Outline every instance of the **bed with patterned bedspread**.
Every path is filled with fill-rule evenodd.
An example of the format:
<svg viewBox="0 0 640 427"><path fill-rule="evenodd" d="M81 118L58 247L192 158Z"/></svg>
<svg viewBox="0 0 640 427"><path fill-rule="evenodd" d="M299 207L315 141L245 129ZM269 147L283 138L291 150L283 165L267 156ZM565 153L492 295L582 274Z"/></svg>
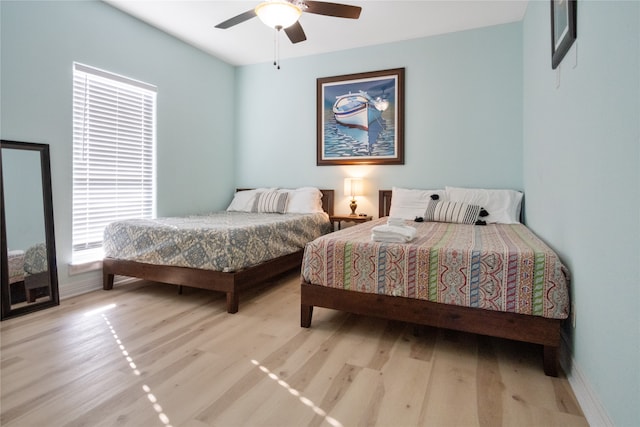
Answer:
<svg viewBox="0 0 640 427"><path fill-rule="evenodd" d="M484 226L431 222L413 223L418 235L410 244L383 243L371 241L371 229L386 222L384 218L321 237L308 245L303 259L302 276L305 281L312 284L360 292L411 298L439 303L562 319L567 318L569 306L567 283L567 271L553 251L522 224L491 224Z"/></svg>
<svg viewBox="0 0 640 427"><path fill-rule="evenodd" d="M329 215L333 213L333 190L321 190L307 187L294 190L247 190L237 192L228 210L195 216L151 219L136 219L113 222L105 228L103 243L105 254L103 262L103 289L112 289L115 275L131 276L148 280L225 292L227 296L227 311L232 314L238 311L238 292L294 268L299 268L305 244L330 231ZM269 194L278 197L285 192L290 195L287 203L280 205L275 201L271 208L254 210Z"/></svg>
<svg viewBox="0 0 640 427"><path fill-rule="evenodd" d="M524 225L519 223L478 225L441 222L422 222L406 221L406 225L416 228L415 238L408 243L391 243L372 241L372 230L387 222L385 217L321 237L306 246L302 265L301 326L310 327L313 306L317 306L411 322L542 344L544 348L545 373L557 376L558 350L560 342L560 324L569 314L569 273L553 250Z"/></svg>
<svg viewBox="0 0 640 427"><path fill-rule="evenodd" d="M253 213L247 212L228 212L224 211L198 216L151 219L139 219L114 222L105 227L103 246L107 257L130 260L157 265L168 265L228 272L232 272L301 250L306 243L328 232L328 217L326 213L304 214Z"/></svg>

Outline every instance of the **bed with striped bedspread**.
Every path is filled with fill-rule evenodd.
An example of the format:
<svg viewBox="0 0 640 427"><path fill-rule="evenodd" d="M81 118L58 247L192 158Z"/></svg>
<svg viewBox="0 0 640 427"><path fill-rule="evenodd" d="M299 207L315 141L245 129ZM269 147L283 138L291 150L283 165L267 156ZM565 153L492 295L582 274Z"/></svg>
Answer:
<svg viewBox="0 0 640 427"><path fill-rule="evenodd" d="M306 246L302 267L302 280L308 284L372 294L404 297L438 303L496 311L538 316L553 319L566 319L569 311L568 271L553 250L523 224L491 224L484 226L431 222L406 222L417 230L416 238L407 244L372 242L371 229L386 222L386 217L320 237Z"/></svg>

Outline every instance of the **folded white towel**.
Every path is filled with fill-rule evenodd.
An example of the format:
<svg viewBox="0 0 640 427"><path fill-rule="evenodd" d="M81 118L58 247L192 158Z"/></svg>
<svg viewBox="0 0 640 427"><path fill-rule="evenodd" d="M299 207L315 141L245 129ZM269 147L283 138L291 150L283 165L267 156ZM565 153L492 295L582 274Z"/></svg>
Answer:
<svg viewBox="0 0 640 427"><path fill-rule="evenodd" d="M405 226L405 220L401 218L395 217L389 217L387 221L387 224L393 226Z"/></svg>
<svg viewBox="0 0 640 427"><path fill-rule="evenodd" d="M410 241L408 241L403 238L399 236L380 236L373 234L372 233L371 239L372 241L386 243L407 243Z"/></svg>
<svg viewBox="0 0 640 427"><path fill-rule="evenodd" d="M373 241L384 242L390 242L405 243L410 241L415 237L416 229L412 227L404 225L400 226L390 225L381 225L372 228L371 238Z"/></svg>

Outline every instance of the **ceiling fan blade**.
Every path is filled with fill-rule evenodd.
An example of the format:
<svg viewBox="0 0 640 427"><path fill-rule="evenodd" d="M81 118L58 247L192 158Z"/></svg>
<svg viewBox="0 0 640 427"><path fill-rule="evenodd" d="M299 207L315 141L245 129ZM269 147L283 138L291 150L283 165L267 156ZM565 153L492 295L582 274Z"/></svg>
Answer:
<svg viewBox="0 0 640 427"><path fill-rule="evenodd" d="M307 7L304 11L305 12L322 15L353 19L358 19L362 9L361 7L342 4L328 2L305 0L304 3Z"/></svg>
<svg viewBox="0 0 640 427"><path fill-rule="evenodd" d="M215 28L226 29L246 21L256 16L257 16L253 8L250 10L229 19L215 26Z"/></svg>
<svg viewBox="0 0 640 427"><path fill-rule="evenodd" d="M294 24L284 29L286 34L292 43L298 43L306 40L306 36L302 27L299 21L296 21Z"/></svg>

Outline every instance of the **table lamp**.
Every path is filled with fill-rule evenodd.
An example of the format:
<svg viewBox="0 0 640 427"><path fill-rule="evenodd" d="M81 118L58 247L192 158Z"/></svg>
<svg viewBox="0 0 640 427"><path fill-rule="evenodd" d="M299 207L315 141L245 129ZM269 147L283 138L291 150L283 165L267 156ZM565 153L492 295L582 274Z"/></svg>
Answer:
<svg viewBox="0 0 640 427"><path fill-rule="evenodd" d="M351 212L350 216L357 216L356 212L357 204L356 197L363 195L363 179L359 178L345 178L344 183L344 189L345 195L349 195L351 198L350 206Z"/></svg>

